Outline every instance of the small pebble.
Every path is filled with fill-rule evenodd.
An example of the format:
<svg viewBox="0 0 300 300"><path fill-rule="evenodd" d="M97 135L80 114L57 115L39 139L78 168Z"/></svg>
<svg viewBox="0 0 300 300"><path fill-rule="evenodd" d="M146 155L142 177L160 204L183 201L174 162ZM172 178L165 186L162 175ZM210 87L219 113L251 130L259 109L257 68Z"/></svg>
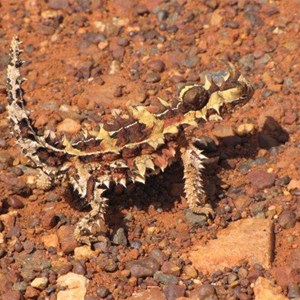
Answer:
<svg viewBox="0 0 300 300"><path fill-rule="evenodd" d="M288 175L284 175L286 176L277 179L276 181L276 185L283 186L288 185L290 183L291 179Z"/></svg>
<svg viewBox="0 0 300 300"><path fill-rule="evenodd" d="M0 139L0 148L5 149L9 148L8 147L8 145L5 139L1 138Z"/></svg>
<svg viewBox="0 0 300 300"><path fill-rule="evenodd" d="M138 278L143 277L153 276L155 272L159 270L160 266L158 262L154 259L149 257L149 258L142 259L138 261L131 262L128 267L131 273L131 275Z"/></svg>
<svg viewBox="0 0 300 300"><path fill-rule="evenodd" d="M57 230L57 233L61 247L61 251L62 250L64 254L68 254L74 251L74 250L77 246L77 242L74 236L74 229L72 226L64 225Z"/></svg>
<svg viewBox="0 0 300 300"><path fill-rule="evenodd" d="M46 277L39 277L35 278L31 283L31 286L39 289L45 289L47 287L48 283L48 278Z"/></svg>
<svg viewBox="0 0 300 300"><path fill-rule="evenodd" d="M161 22L167 19L169 15L168 11L164 10L158 10L156 14L156 16L159 22Z"/></svg>
<svg viewBox="0 0 300 300"><path fill-rule="evenodd" d="M1 104L0 105L0 113L1 115L4 111L5 113L5 105Z"/></svg>
<svg viewBox="0 0 300 300"><path fill-rule="evenodd" d="M164 262L161 268L161 271L166 274L170 275L179 276L181 272L181 269L175 264L169 261L165 261L167 262Z"/></svg>
<svg viewBox="0 0 300 300"><path fill-rule="evenodd" d="M192 225L196 225L201 227L206 225L207 223L207 219L205 215L196 214L191 211L190 209L186 209L184 212L184 216L187 222Z"/></svg>
<svg viewBox="0 0 300 300"><path fill-rule="evenodd" d="M179 280L176 276L172 275L164 274L163 272L159 271L157 271L154 275L153 277L155 281L156 281L163 284L177 284Z"/></svg>
<svg viewBox="0 0 300 300"><path fill-rule="evenodd" d="M96 291L96 292L99 297L104 298L108 296L109 294L109 290L104 286L99 286Z"/></svg>
<svg viewBox="0 0 300 300"><path fill-rule="evenodd" d="M290 283L288 286L288 292L287 296L290 298L294 299L295 298L300 298L300 288L299 284L294 283Z"/></svg>
<svg viewBox="0 0 300 300"><path fill-rule="evenodd" d="M238 272L238 275L239 279L243 279L247 277L248 273L247 269L243 268L240 268Z"/></svg>
<svg viewBox="0 0 300 300"><path fill-rule="evenodd" d="M159 60L153 60L148 63L148 66L152 71L160 73L164 71L166 66L165 65L163 61Z"/></svg>
<svg viewBox="0 0 300 300"><path fill-rule="evenodd" d="M19 209L24 208L24 204L21 199L17 196L9 196L7 200L8 205L13 208L15 209Z"/></svg>
<svg viewBox="0 0 300 300"><path fill-rule="evenodd" d="M147 73L146 76L145 81L148 83L156 83L160 81L161 79L160 75L154 72L151 71Z"/></svg>
<svg viewBox="0 0 300 300"><path fill-rule="evenodd" d="M297 221L297 217L295 213L296 212L294 212L290 210L284 210L279 216L278 221L279 225L283 228L286 229L293 228L295 225Z"/></svg>
<svg viewBox="0 0 300 300"><path fill-rule="evenodd" d="M157 248L155 248L150 252L149 257L150 257L154 259L160 264L162 265L166 259L166 255L159 249Z"/></svg>
<svg viewBox="0 0 300 300"><path fill-rule="evenodd" d="M28 254L32 253L35 249L34 243L30 241L25 241L23 244L24 251Z"/></svg>
<svg viewBox="0 0 300 300"><path fill-rule="evenodd" d="M238 278L237 274L235 273L230 273L228 276L228 283L231 284L237 280Z"/></svg>
<svg viewBox="0 0 300 300"><path fill-rule="evenodd" d="M128 46L129 44L129 40L126 38L119 38L117 42L119 46L124 47Z"/></svg>
<svg viewBox="0 0 300 300"><path fill-rule="evenodd" d="M18 167L15 167L11 169L13 174L16 176L22 176L24 173L22 169Z"/></svg>
<svg viewBox="0 0 300 300"><path fill-rule="evenodd" d="M53 228L58 224L59 220L59 218L56 213L54 209L53 209L46 211L46 213L42 216L41 220L41 224L43 228L48 230Z"/></svg>
<svg viewBox="0 0 300 300"><path fill-rule="evenodd" d="M117 245L120 245L127 246L128 242L125 232L124 228L119 228L115 234L114 234L112 242Z"/></svg>
<svg viewBox="0 0 300 300"><path fill-rule="evenodd" d="M198 274L197 270L191 265L185 265L183 268L183 273L189 278L187 279L193 278L197 278Z"/></svg>
<svg viewBox="0 0 300 300"><path fill-rule="evenodd" d="M51 9L57 10L62 9L64 9L68 7L68 0L49 0L48 3L48 7Z"/></svg>
<svg viewBox="0 0 300 300"><path fill-rule="evenodd" d="M45 197L45 201L50 202L57 202L60 198L61 197L57 194L53 192L49 192Z"/></svg>
<svg viewBox="0 0 300 300"><path fill-rule="evenodd" d="M203 300L210 299L214 300L218 298L214 297L216 296L216 292L214 287L212 285L208 284L202 284L199 289L198 296L199 300Z"/></svg>
<svg viewBox="0 0 300 300"><path fill-rule="evenodd" d="M131 248L137 249L141 248L142 244L140 241L132 241L130 244Z"/></svg>
<svg viewBox="0 0 300 300"><path fill-rule="evenodd" d="M102 264L102 268L107 272L114 272L118 269L118 265L117 264L113 259L106 259Z"/></svg>
<svg viewBox="0 0 300 300"><path fill-rule="evenodd" d="M75 261L73 266L73 270L72 271L77 274L84 275L86 274L86 269L85 265L78 261Z"/></svg>
<svg viewBox="0 0 300 300"><path fill-rule="evenodd" d="M120 86L116 87L115 92L114 90L113 96L118 98L123 96L123 86Z"/></svg>
<svg viewBox="0 0 300 300"><path fill-rule="evenodd" d="M249 173L248 173L247 177L250 182L252 186L260 190L267 188L269 188L274 185L276 177L276 174L274 173L269 173L265 171L261 170L254 170Z"/></svg>
<svg viewBox="0 0 300 300"><path fill-rule="evenodd" d="M4 257L5 256L6 252L3 248L0 248L0 259Z"/></svg>
<svg viewBox="0 0 300 300"><path fill-rule="evenodd" d="M164 293L167 299L169 300L176 299L182 297L184 297L185 292L186 288L185 285L169 284L164 288Z"/></svg>

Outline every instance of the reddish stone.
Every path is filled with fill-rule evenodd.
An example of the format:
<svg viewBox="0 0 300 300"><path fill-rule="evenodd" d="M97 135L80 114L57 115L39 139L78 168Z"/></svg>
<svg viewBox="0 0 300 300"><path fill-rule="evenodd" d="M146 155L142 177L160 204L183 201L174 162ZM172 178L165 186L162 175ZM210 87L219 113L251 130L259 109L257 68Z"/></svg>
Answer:
<svg viewBox="0 0 300 300"><path fill-rule="evenodd" d="M78 246L77 243L77 242L74 236L74 228L71 226L62 226L58 229L57 233L61 247L62 250L64 254L68 254L74 251L74 249Z"/></svg>
<svg viewBox="0 0 300 300"><path fill-rule="evenodd" d="M268 188L274 185L276 177L276 174L267 172L262 170L254 170L249 173L248 173L247 177L250 182L252 186L260 190L263 189Z"/></svg>

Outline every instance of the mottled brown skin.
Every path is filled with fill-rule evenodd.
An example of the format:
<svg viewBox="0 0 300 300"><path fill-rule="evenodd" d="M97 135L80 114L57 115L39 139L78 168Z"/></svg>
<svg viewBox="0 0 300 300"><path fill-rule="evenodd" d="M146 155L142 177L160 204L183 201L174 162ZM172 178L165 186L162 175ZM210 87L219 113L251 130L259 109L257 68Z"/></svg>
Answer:
<svg viewBox="0 0 300 300"><path fill-rule="evenodd" d="M159 98L155 106L147 107L141 105L130 107L100 124L93 130L84 130L70 140L55 132L44 132L43 136L38 135L25 110L25 102L23 97L22 82L19 69L22 65L18 37L12 39L10 51L10 60L7 70L8 112L13 124L13 130L23 151L32 161L41 173L39 180L41 186L48 186L52 184L70 184L80 197L90 202L91 210L78 224L75 231L76 238L84 243L96 242L101 232L100 224L106 209L106 200L102 195L112 181L126 186L128 182L145 182L146 177L162 171L178 159L182 160L184 168L185 190L189 207L196 213L202 213L208 216L214 214L204 195L201 178L201 171L205 157L200 150L194 146L195 139L186 134L185 127L196 126L200 120L205 120L213 114L219 117L220 110L225 108L229 113L232 106L244 104L253 96L253 89L243 76L233 68L224 76L223 84L218 85L211 79L206 78L205 84L185 84L171 104Z"/></svg>

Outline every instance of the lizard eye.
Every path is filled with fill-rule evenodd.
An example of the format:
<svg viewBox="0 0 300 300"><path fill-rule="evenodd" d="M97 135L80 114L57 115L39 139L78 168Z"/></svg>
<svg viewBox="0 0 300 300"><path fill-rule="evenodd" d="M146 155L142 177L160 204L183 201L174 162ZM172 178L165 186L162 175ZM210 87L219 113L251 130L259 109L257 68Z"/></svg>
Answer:
<svg viewBox="0 0 300 300"><path fill-rule="evenodd" d="M182 91L179 95L182 101L183 101L183 105L188 109L193 110L199 110L203 108L207 103L209 99L209 95L208 91L203 88L202 86L198 85L189 85L191 86L187 86L183 87Z"/></svg>

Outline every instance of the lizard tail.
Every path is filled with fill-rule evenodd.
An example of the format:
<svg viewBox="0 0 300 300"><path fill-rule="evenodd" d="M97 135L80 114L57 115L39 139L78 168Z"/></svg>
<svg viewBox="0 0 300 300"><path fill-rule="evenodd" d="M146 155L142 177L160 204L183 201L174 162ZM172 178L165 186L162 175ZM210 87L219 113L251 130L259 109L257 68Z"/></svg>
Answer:
<svg viewBox="0 0 300 300"><path fill-rule="evenodd" d="M7 98L8 102L7 109L9 117L13 124L13 132L15 133L18 143L21 147L24 154L38 167L44 167L45 165L38 157L37 153L39 148L45 148L41 140L38 136L25 109L24 93L22 87L22 83L26 80L20 76L20 67L25 63L20 58L21 53L23 52L20 48L20 42L17 36L14 36L11 42L9 53L9 63L7 69Z"/></svg>

